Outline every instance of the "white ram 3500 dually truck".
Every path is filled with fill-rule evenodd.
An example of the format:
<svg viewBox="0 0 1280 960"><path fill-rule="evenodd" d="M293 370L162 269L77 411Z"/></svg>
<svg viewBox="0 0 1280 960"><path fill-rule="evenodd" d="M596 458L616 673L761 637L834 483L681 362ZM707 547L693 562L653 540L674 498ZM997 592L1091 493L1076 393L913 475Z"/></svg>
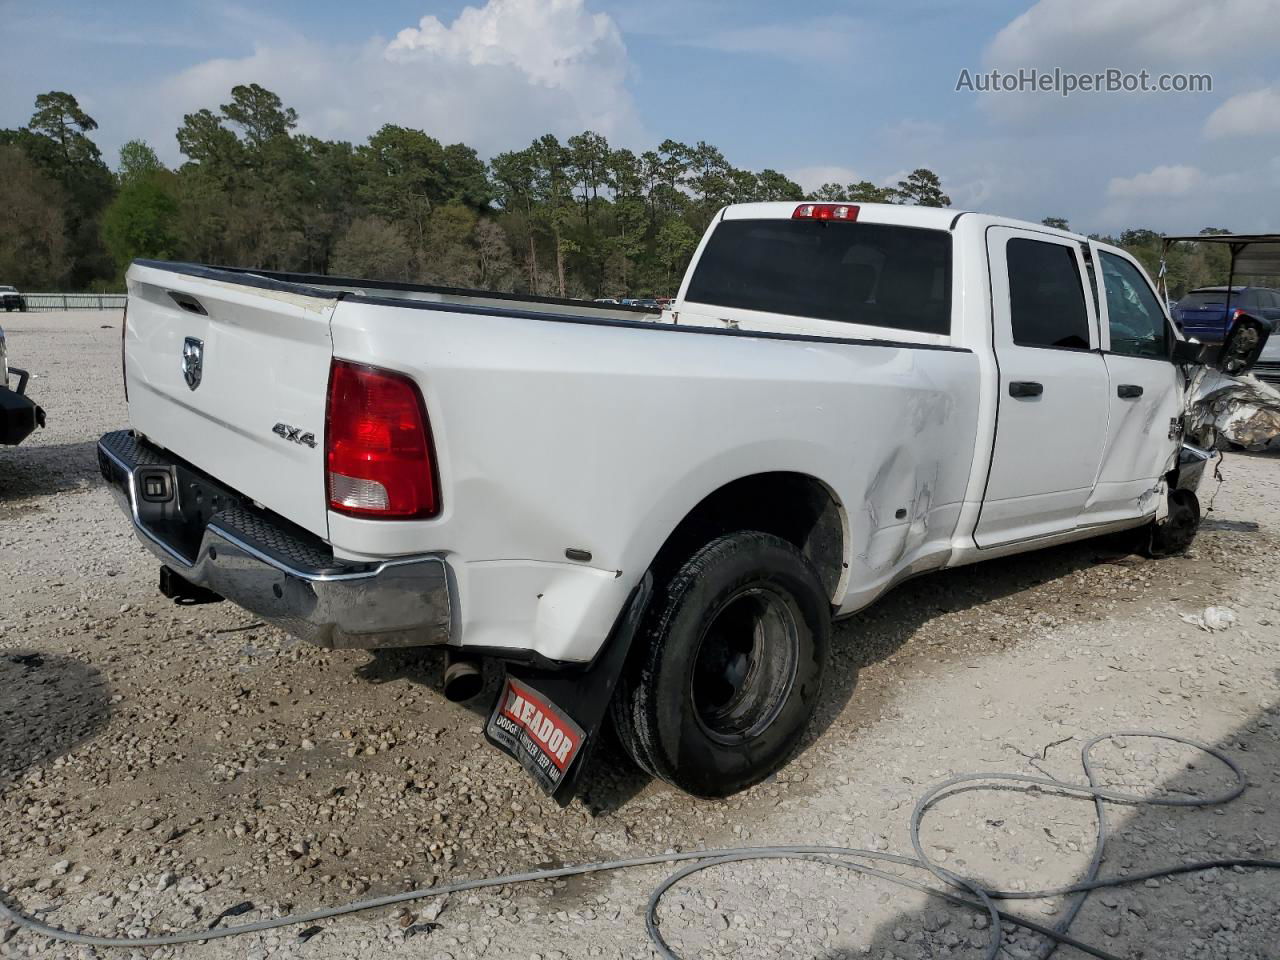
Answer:
<svg viewBox="0 0 1280 960"><path fill-rule="evenodd" d="M485 733L562 802L571 794L588 746L607 714L638 765L695 795L725 795L758 781L787 760L813 711L823 677L831 620L858 610L910 575L1110 532L1140 527L1148 549L1168 553L1189 543L1200 517L1194 493L1207 455L1181 443L1185 368L1199 354L1177 334L1143 269L1124 251L1043 226L967 212L885 205L762 203L726 207L707 230L671 310L659 314L602 304L172 263L136 262L129 271L123 359L131 429L102 437L99 462L143 541L162 559L161 590L181 603L229 599L297 635L329 647L447 646L446 694L478 693L480 657L506 666Z"/></svg>

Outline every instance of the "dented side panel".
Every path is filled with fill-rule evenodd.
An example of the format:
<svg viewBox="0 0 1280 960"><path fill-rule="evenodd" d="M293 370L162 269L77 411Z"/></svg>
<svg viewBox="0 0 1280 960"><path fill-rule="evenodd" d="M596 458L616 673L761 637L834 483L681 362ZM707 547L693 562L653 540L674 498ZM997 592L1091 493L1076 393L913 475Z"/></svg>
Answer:
<svg viewBox="0 0 1280 960"><path fill-rule="evenodd" d="M862 605L912 565L944 562L968 488L979 420L980 360L969 350L728 336L659 328L641 329L553 323L343 300L333 316L334 353L350 359L385 363L393 356L422 386L435 437L443 495L442 513L434 520L388 523L331 515L331 539L340 556L445 551L457 576L460 643L528 649L558 660L590 660L622 604L671 532L705 497L733 481L763 473L790 472L814 477L834 493L843 514L844 577L835 585L832 602L841 609ZM569 547L591 553L590 561L566 565Z"/></svg>

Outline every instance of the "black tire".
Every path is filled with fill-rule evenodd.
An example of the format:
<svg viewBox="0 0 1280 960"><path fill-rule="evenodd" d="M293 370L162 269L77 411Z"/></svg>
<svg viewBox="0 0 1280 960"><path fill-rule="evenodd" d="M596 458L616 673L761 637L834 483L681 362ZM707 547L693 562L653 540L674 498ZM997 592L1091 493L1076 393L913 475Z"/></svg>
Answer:
<svg viewBox="0 0 1280 960"><path fill-rule="evenodd" d="M1165 519L1151 525L1149 555L1153 557L1163 557L1183 553L1189 548L1197 533L1202 519L1198 499L1193 491L1176 489L1169 492L1168 514Z"/></svg>
<svg viewBox="0 0 1280 960"><path fill-rule="evenodd" d="M1118 543L1120 547L1150 558L1160 558L1181 554L1189 548L1198 532L1202 517L1199 503L1194 491L1175 489L1168 493L1168 514L1163 520L1150 522L1144 526L1120 535L1124 540Z"/></svg>
<svg viewBox="0 0 1280 960"><path fill-rule="evenodd" d="M830 606L816 570L792 544L768 533L743 531L723 536L702 547L656 590L612 704L613 721L624 748L641 768L690 794L722 798L758 782L783 765L794 752L818 702L830 637Z"/></svg>

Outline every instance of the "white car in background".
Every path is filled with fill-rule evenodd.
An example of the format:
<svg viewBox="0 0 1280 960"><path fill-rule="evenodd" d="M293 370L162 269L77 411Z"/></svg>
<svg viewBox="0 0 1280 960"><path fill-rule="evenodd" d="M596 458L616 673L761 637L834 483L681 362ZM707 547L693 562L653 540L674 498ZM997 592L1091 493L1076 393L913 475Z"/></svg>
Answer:
<svg viewBox="0 0 1280 960"><path fill-rule="evenodd" d="M1253 370L1254 374L1261 380L1280 390L1280 336L1272 336L1268 340Z"/></svg>
<svg viewBox="0 0 1280 960"><path fill-rule="evenodd" d="M0 285L0 306L6 312L16 311L24 312L29 308L26 299L13 285Z"/></svg>

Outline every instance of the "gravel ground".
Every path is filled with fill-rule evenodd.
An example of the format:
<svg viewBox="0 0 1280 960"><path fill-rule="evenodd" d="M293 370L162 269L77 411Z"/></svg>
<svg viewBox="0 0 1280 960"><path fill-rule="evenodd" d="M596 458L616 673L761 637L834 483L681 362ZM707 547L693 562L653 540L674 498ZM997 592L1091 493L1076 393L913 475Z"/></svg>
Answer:
<svg viewBox="0 0 1280 960"><path fill-rule="evenodd" d="M245 920L453 879L673 849L768 843L825 843L909 853L907 822L916 796L953 773L986 769L1080 780L1079 747L1092 734L1120 728L1159 728L1219 745L1245 767L1250 789L1228 808L1109 807L1108 873L1218 856L1280 857L1280 620L1276 546L1280 536L1280 454L1228 454L1205 528L1189 556L1156 562L1123 555L1106 543L1087 543L921 578L838 628L832 678L806 749L774 779L726 802L695 801L635 772L610 744L595 757L586 795L561 811L480 735L485 704L468 709L442 700L438 653L328 653L299 644L228 604L179 609L155 591L156 564L135 540L97 476L94 440L127 420L119 383L119 316L108 312L5 316L12 361L33 371L30 392L48 409L49 427L18 448L0 448L0 888L8 900L52 923L120 936L209 925L224 910L249 901ZM713 868L680 886L661 911L663 934L688 957L980 958L986 941L985 920L912 891L817 864L767 863ZM113 956L529 958L650 957L642 916L649 890L668 870L649 868L622 875L527 885L331 921L303 940L297 928L176 949L108 952ZM1072 932L1122 957L1280 958L1280 876L1217 870L1093 895ZM1040 793L968 791L937 806L923 827L927 851L947 866L1011 888L1034 889L1075 879L1085 869L1094 829L1091 803ZM1191 795L1228 782L1218 762L1159 741L1130 738L1097 750L1102 779L1123 789ZM96 957L94 950L44 941L0 924L0 956ZM1193 623L1207 606L1228 606L1236 622L1215 632ZM1021 933L1006 935L1003 957L1034 957L1038 939ZM1061 901L1028 901L1018 907L1044 923L1061 914Z"/></svg>

